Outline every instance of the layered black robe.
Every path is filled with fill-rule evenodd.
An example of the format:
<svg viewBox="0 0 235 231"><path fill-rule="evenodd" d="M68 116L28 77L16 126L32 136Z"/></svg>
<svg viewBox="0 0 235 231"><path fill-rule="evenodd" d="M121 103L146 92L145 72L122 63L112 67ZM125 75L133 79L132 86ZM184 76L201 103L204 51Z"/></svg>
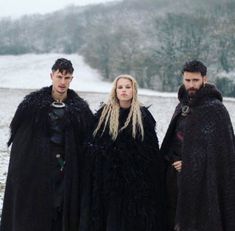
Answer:
<svg viewBox="0 0 235 231"><path fill-rule="evenodd" d="M155 121L147 108L142 107L141 110L143 120L144 132L144 140L142 141L139 132L136 140L132 136L132 130L130 126L120 132L116 140L112 140L109 134L109 129L107 128L102 136L99 132L90 145L90 149L87 155L88 164L87 175L83 189L80 231L164 231L165 212L164 207L164 162L162 157L159 152L158 141L155 131ZM120 127L122 127L129 113L129 109L120 109L120 118L119 116ZM100 116L102 109L96 115L97 123Z"/></svg>
<svg viewBox="0 0 235 231"><path fill-rule="evenodd" d="M11 136L9 141L9 145L12 143L8 173L1 221L1 231L50 231L51 229L53 211L52 178L52 172L53 161L49 151L50 140L49 127L49 112L51 103L54 101L51 95L52 87L47 87L29 94L18 107L11 124ZM87 103L82 99L72 90L68 90L68 94L65 103L65 150L66 162L64 174L64 181L65 185L64 194L63 222L64 224L63 231L77 231L79 224L80 194L80 170L83 163L83 144L90 129L93 119L93 115L89 108Z"/></svg>
<svg viewBox="0 0 235 231"><path fill-rule="evenodd" d="M176 222L179 226L181 231L235 231L235 142L233 129L228 112L222 103L222 97L219 91L212 85L206 83L206 86L200 89L192 100L188 102L188 95L183 85L180 89L178 96L180 102L176 109L161 147L161 151L166 157L169 153L177 119L181 111L182 106L186 104L190 107L190 111L186 118L184 136L184 140L182 148L182 170L179 179L178 198L176 214Z"/></svg>

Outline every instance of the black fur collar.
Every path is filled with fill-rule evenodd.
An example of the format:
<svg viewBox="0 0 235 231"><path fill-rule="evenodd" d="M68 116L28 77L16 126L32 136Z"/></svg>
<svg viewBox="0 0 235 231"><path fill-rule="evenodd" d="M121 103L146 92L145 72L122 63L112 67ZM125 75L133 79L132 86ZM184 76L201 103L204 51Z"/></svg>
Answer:
<svg viewBox="0 0 235 231"><path fill-rule="evenodd" d="M215 85L207 83L207 84L198 91L193 98L189 99L189 96L183 84L179 89L178 93L178 97L179 101L183 104L188 104L191 106L201 105L202 101L213 99L217 99L222 102L223 99L221 94L219 90L217 89Z"/></svg>
<svg viewBox="0 0 235 231"><path fill-rule="evenodd" d="M52 101L54 101L51 95L52 91L52 86L48 87L45 87L37 91L31 93L25 97L24 103L29 104L32 106L36 103L37 107L41 109L47 107L51 104ZM78 103L80 104L82 103L83 105L84 100L79 97L76 92L70 89L68 89L67 97L65 101L65 103L69 105L71 104L75 104L74 106L76 107Z"/></svg>
<svg viewBox="0 0 235 231"><path fill-rule="evenodd" d="M18 129L24 122L31 123L38 128L42 129L47 130L48 126L48 114L51 104L54 100L51 95L52 90L52 86L48 87L45 87L37 91L33 92L26 96L18 107L10 126L11 132L11 136L8 145L11 143ZM90 111L87 103L81 98L77 95L75 91L69 89L66 100L64 101L67 106L65 109L66 117L65 115L66 120L65 122L66 126L70 127L74 122L75 118L78 119L78 115L81 116L86 116Z"/></svg>

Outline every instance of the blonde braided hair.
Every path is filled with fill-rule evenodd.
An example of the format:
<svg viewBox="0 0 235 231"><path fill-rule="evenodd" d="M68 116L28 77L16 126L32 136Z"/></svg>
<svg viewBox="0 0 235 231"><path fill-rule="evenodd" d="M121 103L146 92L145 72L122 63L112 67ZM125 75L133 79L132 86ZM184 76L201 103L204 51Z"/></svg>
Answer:
<svg viewBox="0 0 235 231"><path fill-rule="evenodd" d="M120 131L124 130L129 124L132 120L132 137L136 139L137 132L139 131L141 135L142 141L144 138L144 131L141 112L140 107L141 105L138 99L137 90L137 81L130 75L125 75L120 75L119 76L115 78L111 92L109 98L107 102L103 108L98 124L95 130L94 131L93 135L96 136L97 132L103 127L101 135L103 135L104 131L109 123L109 133L112 138L112 140L116 140L117 137ZM130 80L132 84L133 96L131 103L130 110L126 120L123 126L119 130L119 116L120 106L119 101L117 97L116 91L117 87L117 81L122 78Z"/></svg>

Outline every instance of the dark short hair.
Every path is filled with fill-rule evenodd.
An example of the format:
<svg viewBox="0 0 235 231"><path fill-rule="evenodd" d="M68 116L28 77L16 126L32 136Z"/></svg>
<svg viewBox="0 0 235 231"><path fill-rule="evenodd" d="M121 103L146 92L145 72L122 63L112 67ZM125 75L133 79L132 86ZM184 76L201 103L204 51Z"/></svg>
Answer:
<svg viewBox="0 0 235 231"><path fill-rule="evenodd" d="M53 72L59 70L59 72L63 73L65 70L65 73L68 73L73 74L74 69L72 64L71 61L64 58L61 58L57 59L51 69L52 69Z"/></svg>
<svg viewBox="0 0 235 231"><path fill-rule="evenodd" d="M195 60L188 62L185 63L181 72L183 75L185 71L186 72L197 72L201 73L202 76L206 76L207 72L207 68L202 62Z"/></svg>

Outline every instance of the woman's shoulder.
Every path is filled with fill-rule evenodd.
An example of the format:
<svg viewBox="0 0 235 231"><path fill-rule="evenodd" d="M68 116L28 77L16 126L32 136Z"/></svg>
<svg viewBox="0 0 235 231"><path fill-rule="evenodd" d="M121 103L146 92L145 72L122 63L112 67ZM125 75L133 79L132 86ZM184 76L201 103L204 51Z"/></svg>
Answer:
<svg viewBox="0 0 235 231"><path fill-rule="evenodd" d="M153 116L149 109L150 106L146 107L147 106L141 106L140 110L141 110L142 115L142 119L144 127L147 128L151 128L151 127L155 128L156 124L155 118Z"/></svg>
<svg viewBox="0 0 235 231"><path fill-rule="evenodd" d="M149 109L151 106L146 106L148 107L144 106L141 106L140 108L142 115L143 119L148 118L146 119L150 119L154 121L155 121L154 117L153 116Z"/></svg>

